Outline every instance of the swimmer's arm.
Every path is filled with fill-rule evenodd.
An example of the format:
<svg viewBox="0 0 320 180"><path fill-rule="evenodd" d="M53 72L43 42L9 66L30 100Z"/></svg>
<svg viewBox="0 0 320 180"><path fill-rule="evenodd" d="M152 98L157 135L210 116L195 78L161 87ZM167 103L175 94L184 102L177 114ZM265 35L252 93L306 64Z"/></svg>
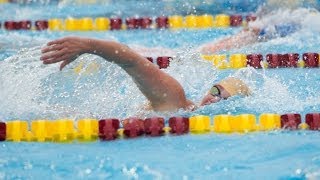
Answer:
<svg viewBox="0 0 320 180"><path fill-rule="evenodd" d="M150 102L153 109L159 111L169 111L176 110L180 108L184 108L186 109L193 105L193 102L187 100L183 89L179 82L161 70L155 65L128 47L119 43L110 41L104 41L96 39L73 37L68 37L53 41L48 43L48 46L43 49L41 59L44 64L51 64L53 63L62 62L60 68L61 70L68 64L75 60L79 56L84 53L94 54L102 57L108 61L116 63L129 74L142 92Z"/></svg>
<svg viewBox="0 0 320 180"><path fill-rule="evenodd" d="M216 52L224 50L229 50L233 48L237 48L254 43L257 41L260 30L258 29L254 29L248 30L250 29L245 29L237 34L227 38L219 40L218 42L210 43L204 45L200 47L200 52L206 54L216 53Z"/></svg>

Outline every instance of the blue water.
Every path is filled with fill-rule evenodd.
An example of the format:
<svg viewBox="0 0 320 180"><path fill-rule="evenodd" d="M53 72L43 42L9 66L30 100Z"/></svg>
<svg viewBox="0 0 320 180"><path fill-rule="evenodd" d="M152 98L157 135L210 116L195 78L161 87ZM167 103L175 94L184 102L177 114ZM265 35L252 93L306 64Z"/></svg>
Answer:
<svg viewBox="0 0 320 180"><path fill-rule="evenodd" d="M19 119L30 121L36 119L53 119L65 117L75 119L87 117L99 118L112 117L124 118L142 113L146 116L157 115L163 116L204 114L210 116L227 113L234 114L249 113L257 115L266 112L282 114L294 112L303 114L320 111L320 101L319 88L320 74L319 69L279 69L253 70L248 68L242 70L253 91L252 96L244 98L236 97L206 107L202 107L193 112L180 111L166 114L138 111L145 100L130 78L119 68L95 56L84 56L62 72L58 71L58 65L43 66L39 60L41 46L50 40L69 35L87 36L109 40L116 40L131 46L166 48L174 49L178 54L169 69L165 70L182 84L189 99L198 102L211 85L224 77L235 74L236 70L216 70L198 56L192 53L192 49L200 45L239 32L240 28L226 29L163 31L152 30L93 32L12 32L0 31L0 119L4 121ZM67 178L74 179L86 178L95 179L216 179L319 179L320 167L320 133L307 131L275 131L225 135L212 133L201 135L167 136L154 138L146 137L127 140L120 139L112 142L72 143L67 144L51 143L22 143L0 142L0 179L63 179ZM260 53L315 52L320 52L320 31L306 28L289 36L255 44L221 53ZM102 14L103 8L95 12L90 8L101 6L86 7L77 5L72 8L54 4L48 5L0 5L1 18L5 19L20 11L32 19L52 17L65 17L75 11L77 16L87 15L98 16ZM73 68L81 62L99 64L99 70L91 74L75 74ZM105 14L109 16L110 5L105 3ZM246 12L254 10L253 7L246 10L233 9L233 11ZM124 15L137 13L121 10ZM119 2L114 5L121 9L124 5ZM181 10L180 14L187 13L187 10ZM141 11L142 15L149 13Z"/></svg>
<svg viewBox="0 0 320 180"><path fill-rule="evenodd" d="M6 153L1 153L1 175L7 179L13 179L25 178L32 179L42 177L49 177L49 179L66 178L76 179L81 178L104 178L125 179L144 178L180 179L184 178L193 179L210 179L214 178L233 179L243 178L248 179L305 179L306 173L318 173L320 162L318 132L272 132L270 133L256 133L244 135L218 135L214 134L197 136L193 135L173 137L169 136L157 138L142 138L131 140L120 140L112 142L101 142L85 144L63 144L13 143L2 143L1 151Z"/></svg>

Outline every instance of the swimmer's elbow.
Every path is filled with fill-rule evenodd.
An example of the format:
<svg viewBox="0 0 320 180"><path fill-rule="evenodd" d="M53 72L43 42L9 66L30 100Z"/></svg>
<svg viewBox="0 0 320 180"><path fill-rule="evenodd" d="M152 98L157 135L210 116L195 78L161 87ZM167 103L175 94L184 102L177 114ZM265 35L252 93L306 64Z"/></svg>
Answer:
<svg viewBox="0 0 320 180"><path fill-rule="evenodd" d="M150 101L150 104L153 110L158 111L176 111L180 109L191 110L195 109L195 106L193 102L187 99L186 98L184 91L183 90L180 92L177 91L177 92L165 97L160 98L157 100L154 99Z"/></svg>

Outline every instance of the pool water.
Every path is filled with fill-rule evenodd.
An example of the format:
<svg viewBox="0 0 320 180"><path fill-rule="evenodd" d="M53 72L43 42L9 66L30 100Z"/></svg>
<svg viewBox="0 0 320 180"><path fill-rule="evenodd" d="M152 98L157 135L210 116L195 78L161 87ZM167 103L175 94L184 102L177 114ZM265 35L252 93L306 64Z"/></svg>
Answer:
<svg viewBox="0 0 320 180"><path fill-rule="evenodd" d="M239 32L242 28L228 28L224 29L188 30L146 30L91 32L32 32L24 31L14 32L0 31L0 120L7 121L18 119L24 120L68 118L74 119L115 117L121 119L134 116L148 117L155 116L162 116L166 118L179 115L191 116L200 114L213 116L219 114L241 114L248 113L258 115L265 112L281 114L288 113L299 113L303 116L309 112L320 112L320 101L319 88L320 74L319 69L288 68L284 69L265 69L217 70L209 63L202 60L195 50L199 45ZM316 131L280 131L258 132L243 134L218 134L212 133L199 135L165 136L155 138L145 137L108 142L72 143L20 143L0 142L0 179L38 179L45 177L49 179L79 178L102 179L110 178L117 179L269 179L320 179L320 133ZM128 75L115 65L95 56L85 54L60 73L57 65L44 66L39 60L41 47L50 40L69 35L86 36L110 40L116 40L135 48L142 47L151 47L159 49L170 48L177 52L170 67L164 70L178 80L183 86L189 99L198 102L213 83L230 75L241 76L249 84L254 93L248 97L233 97L225 101L199 108L192 112L181 111L170 113L163 113L144 111L141 107L146 101ZM16 19L27 18L31 19L57 17L80 16L88 15L92 16L109 15L114 13L107 2L103 5L84 6L71 4L26 5L6 4L0 5L2 21L11 18L11 14L17 15ZM281 53L296 52L301 54L305 52L320 52L320 24L314 23L289 36L255 44L221 53L231 54L236 53ZM138 12L125 9L134 5L130 3L115 3L115 7L122 10L120 15L129 16ZM74 68L83 63L86 68L92 65L97 68L88 72L75 72ZM248 13L256 8L258 3L247 9L227 9L226 11L244 12ZM172 52L164 51L160 52L144 52L146 56L168 55ZM153 11L140 11L141 15L149 15ZM180 14L188 13L188 9L182 8ZM208 10L199 5L200 11ZM100 7L97 11L90 11L90 9ZM169 15L174 13L166 8Z"/></svg>

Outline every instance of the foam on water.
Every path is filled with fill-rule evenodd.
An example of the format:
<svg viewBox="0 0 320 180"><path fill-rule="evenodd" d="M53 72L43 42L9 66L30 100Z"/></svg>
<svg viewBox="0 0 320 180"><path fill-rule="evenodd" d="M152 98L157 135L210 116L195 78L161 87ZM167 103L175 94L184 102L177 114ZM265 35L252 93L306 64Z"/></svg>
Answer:
<svg viewBox="0 0 320 180"><path fill-rule="evenodd" d="M39 117L53 118L62 117L67 117L74 118L80 116L99 116L118 115L119 112L113 113L116 106L122 109L133 109L134 103L128 99L142 98L141 93L138 92L136 87L121 69L112 64L100 63L102 71L94 73L94 75L81 73L78 76L71 68L61 72L58 71L58 65L44 66L40 61L40 50L39 49L22 52L1 62L3 69L1 69L2 91L1 103L4 118L15 116L22 118L30 117L30 114ZM79 63L85 62L89 64L98 58L91 56L84 56L79 59ZM131 102L129 107L125 108L129 102ZM119 114L126 113L125 110ZM111 80L115 78L119 80Z"/></svg>

